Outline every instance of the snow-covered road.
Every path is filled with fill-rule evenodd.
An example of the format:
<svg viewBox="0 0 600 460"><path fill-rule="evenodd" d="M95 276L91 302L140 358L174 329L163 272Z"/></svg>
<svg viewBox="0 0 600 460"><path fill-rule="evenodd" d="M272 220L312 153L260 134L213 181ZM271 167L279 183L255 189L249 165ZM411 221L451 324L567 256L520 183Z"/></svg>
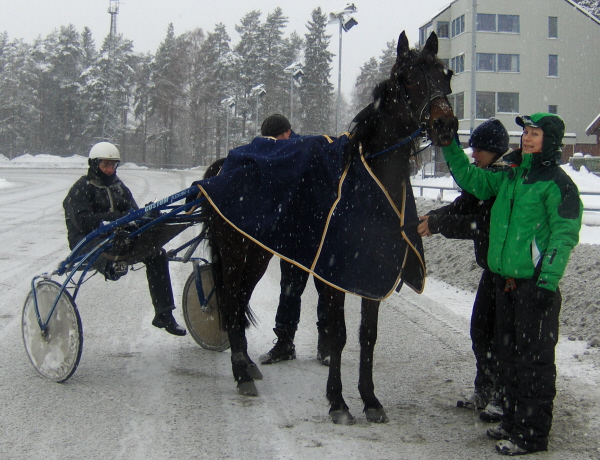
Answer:
<svg viewBox="0 0 600 460"><path fill-rule="evenodd" d="M348 340L343 357L343 377L346 401L359 422L353 426L337 426L328 421L325 391L327 368L316 362L316 293L311 281L304 295L302 318L296 341L298 360L261 367L265 380L258 382L259 398L238 397L231 373L229 352L218 353L201 349L189 336L177 338L151 326L153 312L143 270L132 272L114 284L95 277L85 284L77 299L84 330L84 349L79 367L69 382L58 384L41 379L29 363L21 340L20 313L32 276L53 269L68 253L61 202L70 186L85 170L23 169L10 168L0 173L12 186L0 189L0 350L0 459L242 459L497 459L493 441L484 436L487 426L472 412L454 407L458 397L470 391L474 372L468 321L473 295L429 278L425 293L418 296L407 288L382 304L375 367L376 391L391 421L387 425L366 423L357 389L359 299L349 295L346 305ZM584 352L584 342L562 342L559 348L559 386L550 451L536 457L550 459L579 459L600 458L600 369L572 357ZM279 291L279 263L274 259L250 302L260 323L248 333L250 354L255 359L272 346L272 330ZM200 172L121 169L119 173L140 204L180 191L200 176ZM172 263L171 273L178 304L184 283L191 269L188 265ZM179 308L175 315L183 322Z"/></svg>

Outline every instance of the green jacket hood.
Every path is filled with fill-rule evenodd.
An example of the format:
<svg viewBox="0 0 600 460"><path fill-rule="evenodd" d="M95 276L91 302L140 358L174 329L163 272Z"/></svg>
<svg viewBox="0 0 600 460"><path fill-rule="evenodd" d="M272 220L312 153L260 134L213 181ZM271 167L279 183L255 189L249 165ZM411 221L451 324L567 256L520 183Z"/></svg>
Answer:
<svg viewBox="0 0 600 460"><path fill-rule="evenodd" d="M515 122L522 127L528 126L541 128L544 133L542 152L547 159L559 161L562 153L561 147L565 129L565 125L563 120L559 115L547 113L539 112L531 115L527 115L516 117Z"/></svg>

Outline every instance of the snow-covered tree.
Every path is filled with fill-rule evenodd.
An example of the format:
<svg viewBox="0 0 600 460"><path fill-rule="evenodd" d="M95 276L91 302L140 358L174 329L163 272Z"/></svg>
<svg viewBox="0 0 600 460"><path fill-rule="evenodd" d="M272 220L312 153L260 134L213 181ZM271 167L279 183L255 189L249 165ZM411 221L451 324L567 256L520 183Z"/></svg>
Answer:
<svg viewBox="0 0 600 460"><path fill-rule="evenodd" d="M302 104L301 112L302 120L302 134L316 134L333 133L335 130L332 122L334 110L333 95L333 86L330 82L332 55L328 50L331 36L326 34L327 19L319 7L312 12L312 20L307 23L308 32L305 36L305 56L303 84L300 92Z"/></svg>
<svg viewBox="0 0 600 460"><path fill-rule="evenodd" d="M30 151L35 142L34 132L38 113L36 109L35 97L38 80L35 65L31 52L31 47L20 40L8 41L8 34L0 34L0 152L11 158Z"/></svg>
<svg viewBox="0 0 600 460"><path fill-rule="evenodd" d="M180 56L181 48L175 36L172 22L168 27L166 38L160 45L155 58L153 73L153 80L150 101L150 114L156 116L160 124L158 132L154 133L153 138L161 146L164 164L173 166L176 153L176 134L174 130L177 111L181 106L181 98L183 94L184 74Z"/></svg>

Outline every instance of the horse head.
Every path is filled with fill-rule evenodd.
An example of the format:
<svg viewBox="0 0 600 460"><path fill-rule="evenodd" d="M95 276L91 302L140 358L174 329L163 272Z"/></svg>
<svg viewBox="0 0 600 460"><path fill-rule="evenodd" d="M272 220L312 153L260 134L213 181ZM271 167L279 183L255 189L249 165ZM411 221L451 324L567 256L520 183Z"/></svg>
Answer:
<svg viewBox="0 0 600 460"><path fill-rule="evenodd" d="M450 82L452 75L452 71L445 68L444 63L437 58L438 46L438 37L433 31L421 51L411 50L404 30L399 37L397 49L397 59L391 71L391 79L397 83L399 92L411 111L414 124L424 129L435 145L448 145L454 137L458 128L458 120L454 115L449 103L447 97L452 92Z"/></svg>

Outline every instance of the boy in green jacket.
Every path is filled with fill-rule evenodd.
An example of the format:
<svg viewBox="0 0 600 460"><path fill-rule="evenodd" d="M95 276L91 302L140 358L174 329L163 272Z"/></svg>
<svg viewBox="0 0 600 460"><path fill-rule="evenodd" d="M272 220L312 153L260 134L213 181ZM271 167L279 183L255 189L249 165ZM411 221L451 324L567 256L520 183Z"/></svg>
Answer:
<svg viewBox="0 0 600 460"><path fill-rule="evenodd" d="M583 208L577 187L559 165L562 140L565 128L563 120L557 114L537 113L530 116L517 117L516 121L523 129L520 149L504 157L513 164L509 171L488 171L471 165L461 146L455 141L443 148L444 156L457 183L465 190L482 200L497 196L491 211L488 265L494 276L496 291L496 317L498 336L498 355L499 381L505 396L503 421L498 427L487 430L488 436L499 440L495 449L502 454L518 455L547 450L548 436L551 426L556 374L555 351L558 335L561 298L558 284L563 275L572 249L578 242Z"/></svg>

